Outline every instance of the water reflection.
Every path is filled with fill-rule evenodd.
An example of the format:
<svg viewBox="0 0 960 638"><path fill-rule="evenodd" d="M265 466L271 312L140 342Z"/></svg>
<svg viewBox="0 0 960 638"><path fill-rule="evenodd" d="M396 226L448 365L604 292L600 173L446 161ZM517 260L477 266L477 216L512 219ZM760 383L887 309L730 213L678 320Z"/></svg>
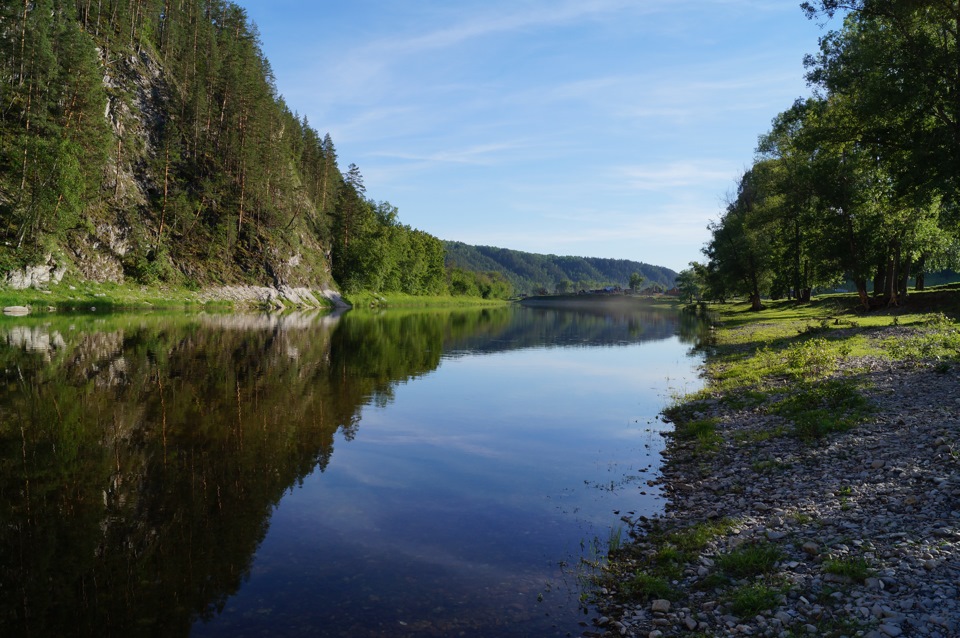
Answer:
<svg viewBox="0 0 960 638"><path fill-rule="evenodd" d="M392 491L382 485L358 500L348 472L370 479L399 460L372 443L338 453L338 473L330 471L335 443L354 440L362 423L379 437L391 430L406 408L386 411L401 383L435 373L445 354L498 353L555 345L613 345L659 339L688 330L677 314L653 313L646 317L576 311L508 308L482 311L331 316L303 315L132 315L5 320L0 325L0 522L0 635L184 636L221 627L194 623L220 617L224 633L241 634L256 612L254 600L232 617L230 606L258 591L283 589L285 600L272 602L261 626L294 635L365 635L429 635L421 617L441 614L436 635L531 620L530 606L500 616L491 608L436 610L484 595L477 587L493 587L507 565L518 561L514 539L518 523L536 534L544 521L524 506L478 500L465 507L455 481L469 482L489 470L466 458L453 473L440 467L455 456L447 449L434 457L419 446L413 453L424 483ZM442 418L446 436L472 417L468 394L456 404L443 404L448 392L411 402ZM291 585L270 580L270 554L296 555L302 579L314 588L291 595ZM356 553L357 535L370 531L348 525L362 509L364 520L389 514L393 528ZM407 609L401 616L377 603L385 590L405 596ZM473 548L458 548L478 525L498 531ZM430 600L417 581L430 581L429 591L459 591L455 602ZM331 537L318 546L318 510L330 521ZM515 440L516 449L551 449L540 441ZM469 568L456 570L462 580L449 581L449 564L465 561ZM509 419L487 405L483 417L499 424ZM334 612L317 598L355 607ZM531 599L544 584L529 582ZM281 621L283 606L296 608ZM336 576L318 583L318 572ZM339 614L339 629L327 626Z"/></svg>

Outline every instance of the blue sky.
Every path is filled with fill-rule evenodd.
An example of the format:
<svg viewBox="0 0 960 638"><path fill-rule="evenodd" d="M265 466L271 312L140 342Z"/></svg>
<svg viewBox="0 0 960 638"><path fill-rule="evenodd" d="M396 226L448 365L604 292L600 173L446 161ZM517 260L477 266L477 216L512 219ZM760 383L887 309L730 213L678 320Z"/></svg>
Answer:
<svg viewBox="0 0 960 638"><path fill-rule="evenodd" d="M402 222L445 239L544 253L634 259L679 270L701 256L709 221L717 218L738 174L751 164L758 135L768 130L773 116L810 91L803 79L803 55L815 52L822 28L805 18L796 0L343 0L239 0L260 30L263 49L289 107L307 118L318 132L332 134L342 171L355 162L363 173L368 196L398 206Z"/></svg>

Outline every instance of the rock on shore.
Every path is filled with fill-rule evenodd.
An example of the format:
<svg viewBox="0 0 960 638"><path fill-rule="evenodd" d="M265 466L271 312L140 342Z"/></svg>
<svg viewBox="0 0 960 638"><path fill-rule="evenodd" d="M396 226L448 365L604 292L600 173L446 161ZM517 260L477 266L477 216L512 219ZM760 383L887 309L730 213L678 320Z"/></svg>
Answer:
<svg viewBox="0 0 960 638"><path fill-rule="evenodd" d="M636 522L637 553L658 551L648 533L653 529L683 529L703 521L731 519L730 531L713 538L672 584L676 594L672 602L633 599L610 587L600 604L605 622L587 635L651 637L690 635L715 636L865 636L871 638L906 636L946 638L960 634L960 365L864 359L849 359L843 366L857 379L875 410L866 423L808 444L786 434L765 438L756 434L785 425L783 419L758 408L735 407L735 403L714 400L704 403L701 416L717 418L721 449L705 458L694 443L671 438L660 480L669 503L658 520ZM780 553L772 575L780 591L777 605L746 618L733 613L729 598L730 584L719 588L712 579L717 558L744 543L771 543ZM856 563L867 567L851 577L835 566ZM733 585L754 583L749 577Z"/></svg>
<svg viewBox="0 0 960 638"><path fill-rule="evenodd" d="M282 310L288 305L303 308L316 308L324 305L313 291L307 288L286 286L275 287L242 285L226 286L205 290L200 297L206 300L228 300L253 303L269 307L278 310ZM338 308L344 308L348 306L337 291L326 289L318 292L319 296L326 299Z"/></svg>

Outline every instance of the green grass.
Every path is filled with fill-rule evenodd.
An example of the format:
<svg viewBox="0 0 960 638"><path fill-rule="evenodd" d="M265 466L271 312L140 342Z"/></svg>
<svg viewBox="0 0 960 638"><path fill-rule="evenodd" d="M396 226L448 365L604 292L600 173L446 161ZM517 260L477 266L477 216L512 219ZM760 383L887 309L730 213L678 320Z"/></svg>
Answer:
<svg viewBox="0 0 960 638"><path fill-rule="evenodd" d="M719 420L715 418L702 418L689 421L681 421L676 424L674 434L679 440L690 441L694 441L699 452L704 452L715 451L723 440L716 430Z"/></svg>
<svg viewBox="0 0 960 638"><path fill-rule="evenodd" d="M864 397L856 383L848 379L832 379L817 383L805 384L784 399L771 405L770 412L790 420L793 424L793 432L796 437L804 441L813 441L835 432L845 431L866 420L873 412L873 408L869 401Z"/></svg>
<svg viewBox="0 0 960 638"><path fill-rule="evenodd" d="M93 307L98 311L159 308L202 308L217 307L229 309L238 306L243 307L250 304L225 300L205 301L203 290L193 286L152 285L101 283L85 281L64 280L61 284L52 284L45 290L32 289L16 290L0 287L0 308L10 306L30 306L32 313L42 313L50 311L89 311ZM373 307L430 308L501 306L510 303L504 300L491 300L472 297L432 296L415 296L391 293L387 295L360 293L344 299L358 309Z"/></svg>
<svg viewBox="0 0 960 638"><path fill-rule="evenodd" d="M917 362L935 373L950 373L960 365L960 285L950 289L912 295L906 307L867 312L859 311L855 295L834 295L803 305L786 301L769 303L762 312L750 312L747 304L709 304L712 320L719 328L705 347L707 386L692 394L675 397L663 413L674 425L674 439L697 452L711 451L699 460L708 476L714 452L722 442L727 446L748 446L776 437L792 436L807 444L850 429L870 418L876 410L869 398L871 361L857 361L864 357ZM739 615L750 616L776 607L785 589L773 576L784 555L777 543L756 540L714 557L714 567L693 585L697 590L719 590L719 595ZM628 545L620 555L631 557L629 579L639 567L644 574L641 590L648 591L659 581L669 582L682 576L717 536L729 533L734 525L726 520L720 524L705 523L684 529L653 528L632 553ZM873 572L862 557L825 560L823 571L861 581ZM758 454L750 467L758 474L774 473L786 466L769 456ZM759 428L737 428L735 410L748 410L761 417ZM816 526L823 524L805 512L791 515L797 525ZM850 506L851 492L838 494L841 507ZM885 329L897 326L896 338L885 338ZM824 625L829 636L844 628Z"/></svg>
<svg viewBox="0 0 960 638"><path fill-rule="evenodd" d="M666 541L674 545L679 549L688 552L697 552L705 548L712 539L728 534L736 525L736 520L724 518L717 521L699 523L691 527L673 532L666 537Z"/></svg>
<svg viewBox="0 0 960 638"><path fill-rule="evenodd" d="M823 561L823 570L828 573L848 578L854 582L862 582L873 573L869 563L864 557L845 557Z"/></svg>
<svg viewBox="0 0 960 638"><path fill-rule="evenodd" d="M633 577L623 583L621 591L626 598L633 601L644 601L654 599L664 599L673 600L677 598L677 593L663 577L641 571L637 571Z"/></svg>
<svg viewBox="0 0 960 638"><path fill-rule="evenodd" d="M743 545L726 554L719 555L715 561L717 569L727 575L737 578L744 578L756 576L772 572L776 564L782 558L782 553L779 547L767 542L756 542Z"/></svg>
<svg viewBox="0 0 960 638"><path fill-rule="evenodd" d="M772 587L762 582L740 586L728 594L732 612L739 617L748 617L757 615L761 612L770 610L776 607L779 603L782 593L781 589Z"/></svg>
<svg viewBox="0 0 960 638"><path fill-rule="evenodd" d="M149 287L131 284L84 282L64 282L43 290L31 288L22 290L0 288L0 307L15 306L29 306L34 314L50 311L80 310L85 312L95 307L98 311L125 309L199 307L216 306L229 308L233 305L227 301L211 303L205 302L198 291L183 287L163 286Z"/></svg>
<svg viewBox="0 0 960 638"><path fill-rule="evenodd" d="M510 301L499 299L485 299L478 297L456 296L445 295L435 296L418 296L399 293L380 293L361 292L351 294L344 297L345 301L358 310L366 308L438 308L461 307L498 306L507 305Z"/></svg>

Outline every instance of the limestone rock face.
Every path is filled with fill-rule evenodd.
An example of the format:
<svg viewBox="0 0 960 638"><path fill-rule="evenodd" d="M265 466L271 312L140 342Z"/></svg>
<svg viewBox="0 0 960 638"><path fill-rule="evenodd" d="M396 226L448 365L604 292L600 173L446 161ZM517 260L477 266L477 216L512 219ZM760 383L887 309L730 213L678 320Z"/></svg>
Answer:
<svg viewBox="0 0 960 638"><path fill-rule="evenodd" d="M14 289L22 290L28 288L42 288L51 283L58 284L62 279L66 271L66 267L58 263L51 255L47 255L44 263L33 266L28 266L21 270L7 271L5 278L6 285Z"/></svg>

